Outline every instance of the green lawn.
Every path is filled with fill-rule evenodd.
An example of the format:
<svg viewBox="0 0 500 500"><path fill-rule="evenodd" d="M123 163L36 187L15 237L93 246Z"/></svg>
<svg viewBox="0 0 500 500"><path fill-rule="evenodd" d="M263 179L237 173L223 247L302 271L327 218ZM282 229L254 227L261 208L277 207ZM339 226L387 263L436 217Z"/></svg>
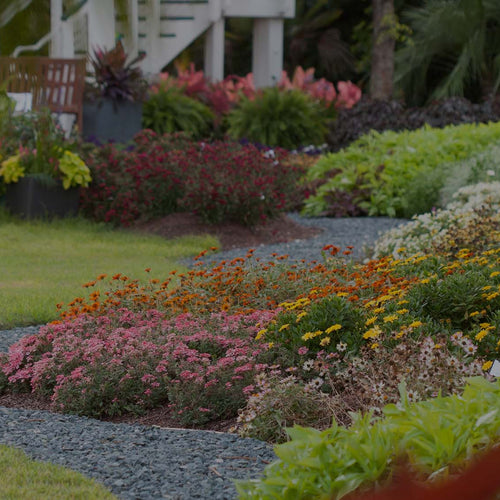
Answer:
<svg viewBox="0 0 500 500"><path fill-rule="evenodd" d="M156 236L135 234L129 231L117 230L79 218L48 222L38 221L23 221L12 218L0 211L0 329L33 324L42 324L57 318L56 304L62 302L66 303L83 293L82 285L103 273L110 275L121 273L135 279L146 279L150 277L165 277L173 269L185 269L178 261L183 258L196 255L202 250L218 244L217 239L210 237L185 237L169 240ZM144 272L145 268L151 268L150 276Z"/></svg>
<svg viewBox="0 0 500 500"><path fill-rule="evenodd" d="M117 498L95 481L85 477L81 474L59 466L30 460L22 451L5 446L0 445L0 468L1 472L0 489L0 498L4 500L24 500L28 499L45 500L112 500Z"/></svg>

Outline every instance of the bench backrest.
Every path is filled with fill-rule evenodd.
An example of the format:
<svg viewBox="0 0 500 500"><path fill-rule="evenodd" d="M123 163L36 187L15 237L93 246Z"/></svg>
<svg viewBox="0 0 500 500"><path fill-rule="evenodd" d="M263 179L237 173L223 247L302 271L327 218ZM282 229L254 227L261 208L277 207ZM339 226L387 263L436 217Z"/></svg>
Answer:
<svg viewBox="0 0 500 500"><path fill-rule="evenodd" d="M0 85L7 83L7 92L22 93L30 92L32 96L32 106L35 110L46 106L54 113L67 113L76 115L76 122L81 133L82 127L82 115L85 72L85 59L56 59L47 57L28 56L24 57L0 57Z"/></svg>

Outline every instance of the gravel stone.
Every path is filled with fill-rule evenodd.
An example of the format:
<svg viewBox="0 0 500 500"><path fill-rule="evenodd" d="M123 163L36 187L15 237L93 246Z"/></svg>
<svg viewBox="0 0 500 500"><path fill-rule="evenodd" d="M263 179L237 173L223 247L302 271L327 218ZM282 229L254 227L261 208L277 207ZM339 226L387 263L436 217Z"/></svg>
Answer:
<svg viewBox="0 0 500 500"><path fill-rule="evenodd" d="M258 440L241 438L235 435L208 431L186 430L111 423L72 415L54 415L49 412L0 407L0 443L20 448L35 460L47 461L73 469L97 480L122 499L236 499L236 491L232 480L258 477L268 462L276 459L271 446Z"/></svg>

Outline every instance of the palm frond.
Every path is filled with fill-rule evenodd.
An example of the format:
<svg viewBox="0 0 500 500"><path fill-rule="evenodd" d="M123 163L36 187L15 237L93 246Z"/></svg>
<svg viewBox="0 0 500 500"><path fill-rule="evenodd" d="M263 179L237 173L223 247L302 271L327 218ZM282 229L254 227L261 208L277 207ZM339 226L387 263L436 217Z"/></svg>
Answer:
<svg viewBox="0 0 500 500"><path fill-rule="evenodd" d="M492 72L497 76L498 72L493 69L493 59L500 50L500 3L496 0L428 0L423 6L410 9L403 13L403 19L412 29L413 35L409 43L396 53L396 62L395 81L407 95L418 89L419 97L428 85L429 95L433 98L457 95L464 96L473 83L480 81Z"/></svg>

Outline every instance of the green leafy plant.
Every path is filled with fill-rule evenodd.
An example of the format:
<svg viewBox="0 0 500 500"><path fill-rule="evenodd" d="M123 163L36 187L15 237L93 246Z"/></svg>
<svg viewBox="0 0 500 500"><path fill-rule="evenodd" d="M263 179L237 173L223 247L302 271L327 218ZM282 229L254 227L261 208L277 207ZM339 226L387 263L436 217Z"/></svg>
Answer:
<svg viewBox="0 0 500 500"><path fill-rule="evenodd" d="M87 187L91 181L90 170L75 152L76 143L65 138L64 132L54 121L49 110L48 109L22 116L10 118L10 127L4 137L4 142L0 142L0 153L3 159L0 164L0 178L7 184L18 182L20 178L28 175L37 177L46 183L51 184L58 180L62 181L64 189L78 186Z"/></svg>
<svg viewBox="0 0 500 500"><path fill-rule="evenodd" d="M382 215L410 217L424 208L422 205L412 206L407 196L416 178L423 176L431 176L439 182L434 174L444 164L465 159L474 154L482 151L498 138L500 131L500 122L487 124L467 124L437 129L426 127L414 131L373 133L363 136L344 150L323 156L308 172L307 180L324 182L318 188L316 194L306 199L304 211L306 215L317 216L329 210L329 198L338 191L349 193L356 189L361 196L357 201L357 205L369 215ZM364 181L360 187L359 179ZM418 200L418 195L412 198Z"/></svg>
<svg viewBox="0 0 500 500"><path fill-rule="evenodd" d="M466 159L456 163L451 163L443 170L445 175L439 194L439 206L443 207L453 201L453 197L462 187L483 183L499 182L500 178L500 143L498 142Z"/></svg>
<svg viewBox="0 0 500 500"><path fill-rule="evenodd" d="M213 126L214 115L207 106L199 101L185 95L178 89L173 87L168 89L158 88L155 93L150 93L148 98L143 107L143 126L152 130L159 134L172 133L180 131L188 133L195 139L202 139L208 136Z"/></svg>
<svg viewBox="0 0 500 500"><path fill-rule="evenodd" d="M239 139L245 138L251 141L272 146L279 146L289 149L294 149L301 145L316 144L321 144L324 140L328 115L323 106L301 91L293 90L283 92L276 88L268 88L252 100L247 98L242 100L237 107L230 112L228 119L229 126L228 133L233 137Z"/></svg>
<svg viewBox="0 0 500 500"><path fill-rule="evenodd" d="M344 298L336 296L332 296L312 303L309 307L308 300L299 300L295 302L287 302L283 303L285 311L279 313L276 319L263 333L265 340L281 346L290 351L294 352L305 346L310 352L315 353L319 351L335 352L340 341L344 344L343 349L347 349L354 354L358 352L362 339L361 333L364 327L364 318L361 310Z"/></svg>
<svg viewBox="0 0 500 500"><path fill-rule="evenodd" d="M484 451L499 441L500 415L497 409L500 405L500 382L492 383L480 377L471 378L461 396L439 397L416 403L410 403L405 385L400 385L401 402L397 405L391 404L384 408L384 418L374 420L371 415L354 415L353 424L348 428L334 425L324 431L296 426L288 430L290 441L275 447L278 460L267 466L262 479L235 482L240 499L316 499L333 497L339 499L356 490L376 484L383 485L391 481L391 471L398 456L407 456L413 473L422 479L434 479L460 472L476 454Z"/></svg>

